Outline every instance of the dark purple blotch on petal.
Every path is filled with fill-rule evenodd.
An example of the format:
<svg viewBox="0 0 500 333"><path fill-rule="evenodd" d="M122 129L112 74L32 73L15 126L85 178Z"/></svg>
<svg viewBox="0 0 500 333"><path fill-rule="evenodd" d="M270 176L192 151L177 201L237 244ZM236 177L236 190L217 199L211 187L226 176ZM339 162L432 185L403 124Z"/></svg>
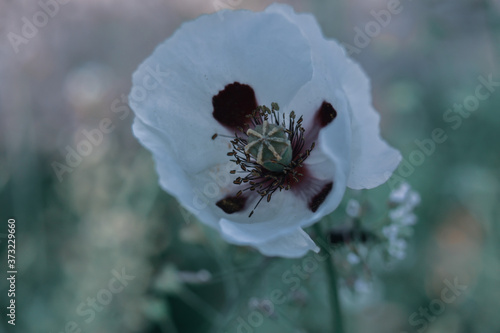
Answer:
<svg viewBox="0 0 500 333"><path fill-rule="evenodd" d="M337 115L336 111L331 104L325 101L324 101L321 106L316 112L315 119L316 123L321 127L325 127L335 119Z"/></svg>
<svg viewBox="0 0 500 333"><path fill-rule="evenodd" d="M331 191L333 187L333 182L327 183L329 184L324 185L320 192L319 192L313 196L309 203L309 208L312 212L316 212L317 210L320 206L325 200L328 195Z"/></svg>
<svg viewBox="0 0 500 333"><path fill-rule="evenodd" d="M234 129L241 127L249 121L248 115L258 107L257 102L253 88L248 85L235 82L234 83L226 85L224 89L220 91L217 95L213 96L212 102L214 110L213 111L213 117L222 125Z"/></svg>
<svg viewBox="0 0 500 333"><path fill-rule="evenodd" d="M220 200L215 204L220 208L227 214L232 214L241 211L245 208L247 198L243 196L229 196L225 198Z"/></svg>

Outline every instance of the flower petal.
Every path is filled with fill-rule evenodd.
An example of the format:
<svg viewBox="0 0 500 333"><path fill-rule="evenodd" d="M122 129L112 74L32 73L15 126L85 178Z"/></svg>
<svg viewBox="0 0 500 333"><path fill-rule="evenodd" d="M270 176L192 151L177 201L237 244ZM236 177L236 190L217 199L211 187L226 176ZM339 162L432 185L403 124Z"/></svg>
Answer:
<svg viewBox="0 0 500 333"><path fill-rule="evenodd" d="M290 258L296 258L301 257L310 250L311 250L317 253L320 249L312 240L309 235L300 228L297 228L287 233L271 239L264 242L256 243L252 241L250 242L245 242L226 236L226 239L231 242L242 245L251 245L259 250L263 254L267 256L276 256Z"/></svg>
<svg viewBox="0 0 500 333"><path fill-rule="evenodd" d="M220 209L214 205L209 205L214 209L213 214L221 216L220 227L221 233L236 242L251 244L269 240L301 227L308 227L336 208L341 200L345 190L348 171L349 159L345 160L335 155L335 150L326 150L326 153L321 151L321 142L329 142L323 138L319 143L318 147L314 150L304 164L309 174L305 176L305 184L298 183L299 189L284 190L275 193L269 203L264 200L254 212L251 218L247 217L260 197L256 195L247 204L246 209L238 213L226 214ZM323 191L325 195L313 210L311 208L311 200L316 197L321 196ZM340 132L336 126L332 126L330 131L324 132L328 137ZM332 185L325 194L324 190L327 185Z"/></svg>
<svg viewBox="0 0 500 333"><path fill-rule="evenodd" d="M257 195L249 202L246 210L240 213L236 213L229 215L222 212L219 208L214 206L214 214L221 216L220 225L220 229L223 234L237 242L254 243L265 241L290 232L311 220L313 216L312 212L307 208L307 202L295 195L290 191L282 191L274 195L270 203L264 201L254 212L251 218L248 217L249 213L254 207L260 196Z"/></svg>
<svg viewBox="0 0 500 333"><path fill-rule="evenodd" d="M171 147L176 156L176 161L189 173L197 173L223 160L230 148L222 139L208 142L214 133L230 135L235 134L224 127L213 117L213 98L228 85L237 82L248 85L254 89L258 103L268 105L272 102L287 104L301 87L312 78L311 54L308 43L298 28L281 15L269 13L256 14L249 11L224 11L216 15L206 15L183 25L172 37L158 47L152 55L138 68L133 77L133 87L129 98L130 104L138 117L146 124L165 132L172 143ZM287 52L292 44L293 52Z"/></svg>
<svg viewBox="0 0 500 333"><path fill-rule="evenodd" d="M256 242L261 242L279 235L288 233L306 221L310 221L312 214L307 208L307 203L289 191L284 191L273 196L273 204L256 210L251 219L247 216L260 196L254 196L248 203L245 210L232 214L227 214L215 204L221 199L228 195L234 195L240 188L232 183L235 176L230 174L229 170L235 167L233 162L219 164L195 174L189 173L176 162L176 157L171 147L168 136L162 131L147 125L138 118L136 118L133 125L134 134L145 147L152 151L160 179L160 184L164 190L171 194L189 211L201 221L220 230L222 225L228 225L228 235L235 234L234 240L238 240L238 236L245 235L247 236L239 241ZM294 219L289 218L294 215Z"/></svg>
<svg viewBox="0 0 500 333"><path fill-rule="evenodd" d="M156 169L160 178L160 184L164 190L171 194L189 211L203 222L220 230L219 225L227 227L222 232L238 242L262 242L295 229L305 221L310 221L313 214L308 210L306 202L289 191L284 191L274 196L272 204L257 210L250 220L248 214L255 204L258 196L254 197L248 204L244 211L228 215L215 205L217 201L226 196L237 192L238 187L232 183L234 176L229 173L230 169L234 167L232 162L220 164L196 174L190 174L177 163L176 158L166 134L162 131L147 125L138 118L136 118L133 126L134 134L145 147L152 151L156 164ZM294 219L289 218L294 215Z"/></svg>
<svg viewBox="0 0 500 333"><path fill-rule="evenodd" d="M176 158L166 135L163 131L147 125L139 118L135 118L133 126L133 132L143 146L151 151L155 162L156 170L159 176L159 181L162 188L177 199L185 208L196 216L200 218L200 213L207 205L203 197L198 196L193 190L193 186L192 177L176 162ZM201 221L217 229L218 229L218 222L219 218L208 211L204 211Z"/></svg>
<svg viewBox="0 0 500 333"><path fill-rule="evenodd" d="M347 186L354 189L372 188L380 185L386 182L399 164L402 158L400 152L390 146L381 138L379 125L380 121L380 117L377 111L372 106L370 86L369 80L359 65L348 59L349 66L346 66L346 71L342 79L344 90L348 97L352 112L352 137L351 160L351 170Z"/></svg>
<svg viewBox="0 0 500 333"><path fill-rule="evenodd" d="M332 212L339 204L345 191L350 165L350 142L351 138L349 105L341 84L336 80L335 70L343 71L333 63L333 69L325 67L331 65L330 61L324 64L324 59L329 59L332 54L323 48L319 53L312 52L314 68L314 78L303 86L287 106L281 108L289 111L294 110L299 115L304 115L304 126L307 130L312 127L315 115L325 101L331 104L338 113L335 119L320 131L316 147L304 164L309 172L311 180L303 186L304 190L300 193L295 193L288 191L283 191L274 195L270 204L263 207L258 207L250 222L245 214L234 214L224 217L220 223L221 233L234 241L251 244L271 239L277 235L283 235L299 227L306 227L316 222L324 216ZM274 11L283 16L283 11L296 15L289 6L279 5L274 5L269 7L267 11ZM312 198L321 198L319 204L311 211L311 202ZM331 183L331 190L323 197L324 189ZM345 57L342 50L338 50L336 57ZM313 42L325 44L324 38ZM322 38L318 26L318 34Z"/></svg>
<svg viewBox="0 0 500 333"><path fill-rule="evenodd" d="M333 182L333 187L331 192L319 207L313 220L317 220L321 217L330 213L338 206L344 194L349 174L350 162L350 145L351 137L349 108L342 90L333 88L335 87L334 81L330 84L318 83L319 79L314 79L302 89L291 103L294 109L300 114L307 114L307 110L318 110L325 101L331 104L338 114L333 121L323 128L320 129L316 139L316 146L309 157L304 163L314 179L323 180L322 185ZM305 121L306 135L308 130L316 131L314 121L314 117L315 113L309 113L309 119ZM309 224L301 224L304 226Z"/></svg>
<svg viewBox="0 0 500 333"><path fill-rule="evenodd" d="M381 138L379 129L380 117L372 105L370 85L369 80L359 65L347 57L345 50L335 40L325 41L319 26L311 14L295 14L292 7L276 4L268 7L267 12L281 13L298 26L309 41L312 49L314 76L335 77L340 84L347 98L351 113L352 140L350 172L347 186L354 189L372 188L386 182L401 160L401 156L399 152L390 146Z"/></svg>

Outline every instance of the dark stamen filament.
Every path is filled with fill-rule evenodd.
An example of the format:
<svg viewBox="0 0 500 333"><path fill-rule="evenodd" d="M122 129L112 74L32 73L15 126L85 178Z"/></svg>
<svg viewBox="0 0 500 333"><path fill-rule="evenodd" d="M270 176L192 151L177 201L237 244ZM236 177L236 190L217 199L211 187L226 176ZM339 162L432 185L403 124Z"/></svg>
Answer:
<svg viewBox="0 0 500 333"><path fill-rule="evenodd" d="M303 116L296 120L295 112L291 112L288 118L283 114L278 113L279 107L276 103L272 103L271 109L265 106L260 106L247 116L251 123L236 127L240 133L236 132L231 143L234 149L226 155L233 157L232 161L236 163L241 169L241 171L231 170L230 174L241 173L246 173L245 177L239 177L234 180L234 184L247 186L236 194L237 198L247 191L255 191L261 196L248 217L252 216L255 210L265 197L268 203L276 191L286 190L290 190L295 183L299 183L303 174L299 172L303 162L307 159L314 147L314 142L309 149L304 150L305 141L304 136L305 129L302 126ZM253 128L264 123L264 121L280 126L284 129L292 148L292 159L289 165L283 165L276 161L271 161L283 166L283 171L279 172L270 171L258 163L254 157L245 152L245 148L248 144L248 137L246 133L249 128Z"/></svg>

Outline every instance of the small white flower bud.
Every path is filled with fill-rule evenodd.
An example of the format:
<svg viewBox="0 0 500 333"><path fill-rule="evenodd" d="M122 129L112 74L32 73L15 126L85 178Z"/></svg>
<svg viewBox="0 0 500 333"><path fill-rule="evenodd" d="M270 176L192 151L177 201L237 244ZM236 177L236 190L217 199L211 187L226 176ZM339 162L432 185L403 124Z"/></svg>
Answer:
<svg viewBox="0 0 500 333"><path fill-rule="evenodd" d="M356 200L354 199L350 199L348 202L346 209L346 211L347 215L353 218L359 217L361 212L361 207L360 203Z"/></svg>

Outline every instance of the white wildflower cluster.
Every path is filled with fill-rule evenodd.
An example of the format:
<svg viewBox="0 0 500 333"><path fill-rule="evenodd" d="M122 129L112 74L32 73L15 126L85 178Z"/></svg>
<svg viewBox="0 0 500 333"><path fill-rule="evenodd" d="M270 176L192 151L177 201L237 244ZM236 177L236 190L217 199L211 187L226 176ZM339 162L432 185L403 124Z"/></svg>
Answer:
<svg viewBox="0 0 500 333"><path fill-rule="evenodd" d="M343 287L342 294L345 302L359 305L379 296L373 293L372 285L377 276L372 273L385 264L405 259L408 239L413 235L413 226L417 221L417 217L413 210L420 204L421 199L419 194L411 188L409 184L405 182L390 192L388 199L388 209L381 218L381 211L373 208L381 203L359 195L348 200L345 206L345 213L348 217L347 221L342 228L332 229L330 233L330 242L334 247Z"/></svg>
<svg viewBox="0 0 500 333"><path fill-rule="evenodd" d="M350 199L347 204L346 209L346 213L349 217L354 218L359 218L362 212L361 205L358 200L354 199Z"/></svg>
<svg viewBox="0 0 500 333"><path fill-rule="evenodd" d="M382 233L387 241L387 250L390 256L400 260L404 258L406 254L407 240L413 233L413 226L417 221L417 216L412 212L420 203L420 195L415 191L414 191L408 183L404 182L397 188L390 193L389 200L389 205L392 207L389 212L388 216L391 223L382 229Z"/></svg>

